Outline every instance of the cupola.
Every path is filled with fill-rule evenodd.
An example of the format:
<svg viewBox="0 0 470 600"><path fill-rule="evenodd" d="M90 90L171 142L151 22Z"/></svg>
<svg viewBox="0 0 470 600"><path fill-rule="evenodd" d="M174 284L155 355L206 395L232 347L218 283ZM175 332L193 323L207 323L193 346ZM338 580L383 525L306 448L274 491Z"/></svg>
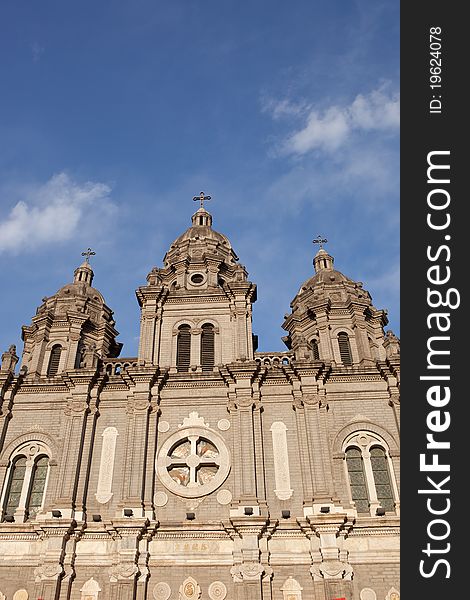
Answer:
<svg viewBox="0 0 470 600"><path fill-rule="evenodd" d="M371 364L386 357L384 342L384 327L388 322L386 310L378 310L373 306L371 296L363 287L362 282L354 281L334 268L334 259L321 245L327 241L319 237L313 242L320 243L320 248L313 259L314 275L304 282L291 303L291 313L286 315L283 327L289 334L283 339L287 346L294 351L297 360L318 360L329 361L339 366L348 367Z"/></svg>
<svg viewBox="0 0 470 600"><path fill-rule="evenodd" d="M95 368L100 358L117 357L123 345L115 341L118 334L114 326L113 313L105 303L104 298L98 290L91 286L94 274L89 262L89 257L92 252L88 248L85 261L74 271L73 282L65 285L52 296L43 298L42 304L38 308L31 324L22 328L22 337L24 344L22 363L29 377L44 378L55 377L66 371L83 368Z"/></svg>
<svg viewBox="0 0 470 600"><path fill-rule="evenodd" d="M216 365L240 359L253 359L253 339L251 329L251 308L256 299L256 285L248 280L248 274L244 266L240 264L228 238L212 228L212 215L205 209L204 202L211 198L202 193L193 200L200 200L201 205L191 218L191 226L173 241L163 259L163 268L152 268L147 278L147 285L139 288L136 293L142 311L139 362L146 364L158 364L176 372L201 372L214 369Z"/></svg>

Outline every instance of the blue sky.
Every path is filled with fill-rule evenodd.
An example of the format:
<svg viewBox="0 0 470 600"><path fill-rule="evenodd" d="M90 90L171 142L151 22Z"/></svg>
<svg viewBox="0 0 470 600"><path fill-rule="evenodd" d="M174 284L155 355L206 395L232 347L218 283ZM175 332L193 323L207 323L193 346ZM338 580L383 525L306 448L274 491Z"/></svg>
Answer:
<svg viewBox="0 0 470 600"><path fill-rule="evenodd" d="M29 323L42 299L70 281L88 246L97 252L92 259L96 285L114 312L124 356L136 356L139 331L139 312L135 292L153 266L159 266L171 242L188 227L196 205L191 198L203 190L214 199L208 204L216 230L226 234L259 290L254 310L254 328L261 351L284 350L281 322L302 282L313 274L314 238L322 233L338 270L364 283L377 308L388 308L391 328L399 335L399 1L361 0L238 1L214 0L132 0L92 2L22 1L5 0L0 8L0 257L2 289L0 296L0 353L13 343L22 351L21 326Z"/></svg>

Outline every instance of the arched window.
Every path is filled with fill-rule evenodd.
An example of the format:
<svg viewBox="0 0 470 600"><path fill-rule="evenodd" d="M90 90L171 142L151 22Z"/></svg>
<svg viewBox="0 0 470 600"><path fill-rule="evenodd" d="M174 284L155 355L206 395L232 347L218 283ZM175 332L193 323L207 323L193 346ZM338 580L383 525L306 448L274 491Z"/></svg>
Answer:
<svg viewBox="0 0 470 600"><path fill-rule="evenodd" d="M26 457L22 456L18 456L14 460L11 468L9 481L4 505L3 520L7 517L13 517L14 514L19 505L25 477L26 467Z"/></svg>
<svg viewBox="0 0 470 600"><path fill-rule="evenodd" d="M394 513L399 511L398 489L394 479L393 466L385 442L375 433L368 431L360 431L349 436L344 445L345 461L350 489L350 498L354 503L358 514L363 513L373 516L384 513Z"/></svg>
<svg viewBox="0 0 470 600"><path fill-rule="evenodd" d="M318 360L320 359L319 352L319 347L318 340L314 338L314 339L311 340L311 344L313 357L313 360Z"/></svg>
<svg viewBox="0 0 470 600"><path fill-rule="evenodd" d="M48 457L42 456L34 462L34 465L32 470L30 490L26 507L28 519L34 519L42 504L46 481L48 468Z"/></svg>
<svg viewBox="0 0 470 600"><path fill-rule="evenodd" d="M214 345L214 325L207 323L202 325L201 342L201 361L202 371L212 371L214 367L215 362Z"/></svg>
<svg viewBox="0 0 470 600"><path fill-rule="evenodd" d="M380 447L373 447L370 451L370 457L376 491L378 500L386 512L394 511L394 502L390 476L387 459L384 449Z"/></svg>
<svg viewBox="0 0 470 600"><path fill-rule="evenodd" d="M58 372L59 367L62 348L60 344L57 344L52 347L47 372L47 377L51 377L55 376Z"/></svg>
<svg viewBox="0 0 470 600"><path fill-rule="evenodd" d="M176 364L178 372L189 372L190 360L191 336L190 326L186 324L182 324L178 329L177 342L177 353Z"/></svg>
<svg viewBox="0 0 470 600"><path fill-rule="evenodd" d="M344 332L340 332L338 335L338 341L341 360L344 366L351 366L353 363L351 349L348 334Z"/></svg>
<svg viewBox="0 0 470 600"><path fill-rule="evenodd" d="M350 483L351 495L356 507L358 513L369 513L369 498L363 461L361 451L357 448L352 447L347 449L346 454L346 460Z"/></svg>
<svg viewBox="0 0 470 600"><path fill-rule="evenodd" d="M40 442L29 442L18 449L12 459L10 468L7 477L7 485L3 497L2 521L17 521L21 522L35 519L43 504L49 466L49 457L43 453L48 449Z"/></svg>

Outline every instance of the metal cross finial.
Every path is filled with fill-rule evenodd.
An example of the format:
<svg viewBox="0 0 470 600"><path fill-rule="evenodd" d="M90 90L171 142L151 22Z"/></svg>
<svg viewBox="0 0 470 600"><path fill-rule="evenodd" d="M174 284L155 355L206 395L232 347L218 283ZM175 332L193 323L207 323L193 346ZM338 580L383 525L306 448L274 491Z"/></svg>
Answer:
<svg viewBox="0 0 470 600"><path fill-rule="evenodd" d="M211 196L207 196L203 194L205 193L201 191L199 196L195 196L193 197L193 201L195 201L199 200L200 201L200 205L203 209L204 203L204 201L208 201L211 200Z"/></svg>
<svg viewBox="0 0 470 600"><path fill-rule="evenodd" d="M86 263L89 263L89 259L91 255L92 256L96 254L94 251L92 251L90 247L89 247L86 252L81 252L82 256L85 256L85 259Z"/></svg>
<svg viewBox="0 0 470 600"><path fill-rule="evenodd" d="M321 235L318 235L313 241L314 244L319 244L321 250L323 248L323 244L326 243L327 243L328 240L326 238L322 238Z"/></svg>

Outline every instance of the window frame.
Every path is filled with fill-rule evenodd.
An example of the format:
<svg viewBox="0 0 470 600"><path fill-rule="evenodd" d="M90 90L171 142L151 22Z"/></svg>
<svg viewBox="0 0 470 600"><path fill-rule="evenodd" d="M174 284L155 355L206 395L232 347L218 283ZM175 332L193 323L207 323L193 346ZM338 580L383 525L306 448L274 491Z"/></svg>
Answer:
<svg viewBox="0 0 470 600"><path fill-rule="evenodd" d="M338 346L339 354L341 361L342 365L346 367L350 367L354 365L354 360L353 356L351 343L349 334L345 331L341 330L336 335ZM343 355L348 353L348 362L344 362ZM341 341L339 340L341 336Z"/></svg>
<svg viewBox="0 0 470 600"><path fill-rule="evenodd" d="M59 342L55 342L50 348L47 366L46 373L46 378L52 378L57 376L61 371L61 365L62 355L64 350L64 346ZM55 357L54 350L57 348L61 349L60 350L58 355L57 364L53 366L57 368L52 374L51 371L52 361Z"/></svg>
<svg viewBox="0 0 470 600"><path fill-rule="evenodd" d="M346 459L347 450L354 448L361 452L363 467L369 500L369 513L358 512L358 516L363 516L367 514L375 517L377 508L383 508L377 496L377 492L374 474L371 459L371 450L374 448L379 448L384 451L392 495L392 500L394 504L394 509L392 514L399 515L399 499L398 488L389 449L387 444L383 438L369 431L360 430L353 433L348 436L343 443L344 463L345 480L347 483L348 495L350 504L356 508L352 495L350 477Z"/></svg>
<svg viewBox="0 0 470 600"><path fill-rule="evenodd" d="M20 497L18 505L12 515L16 523L36 520L38 514L43 511L47 492L51 466L51 451L44 443L36 440L32 440L20 445L10 456L8 466L5 475L2 493L0 498L1 514L0 522L4 523L7 515L6 511L10 494L11 486L16 463L22 458L26 458L25 473L22 482ZM47 458L47 471L45 476L41 502L32 519L29 514L33 482L35 474L37 471L37 462L43 458Z"/></svg>
<svg viewBox="0 0 470 600"><path fill-rule="evenodd" d="M191 326L187 323L183 323L178 326L177 330L176 341L176 368L177 372L182 373L186 373L190 371L191 366L191 362L192 330ZM187 365L186 369L186 362L181 366L180 357L180 352L183 353L183 348L180 349L180 341L182 338L182 334L183 330L188 336L189 344L187 350Z"/></svg>
<svg viewBox="0 0 470 600"><path fill-rule="evenodd" d="M215 351L216 329L213 323L207 322L201 325L200 346L200 363L202 372L213 372L215 365ZM204 363L205 353L209 350L203 345L207 343L205 340L205 336L208 336L208 339L211 339L211 345L212 359L210 365Z"/></svg>

